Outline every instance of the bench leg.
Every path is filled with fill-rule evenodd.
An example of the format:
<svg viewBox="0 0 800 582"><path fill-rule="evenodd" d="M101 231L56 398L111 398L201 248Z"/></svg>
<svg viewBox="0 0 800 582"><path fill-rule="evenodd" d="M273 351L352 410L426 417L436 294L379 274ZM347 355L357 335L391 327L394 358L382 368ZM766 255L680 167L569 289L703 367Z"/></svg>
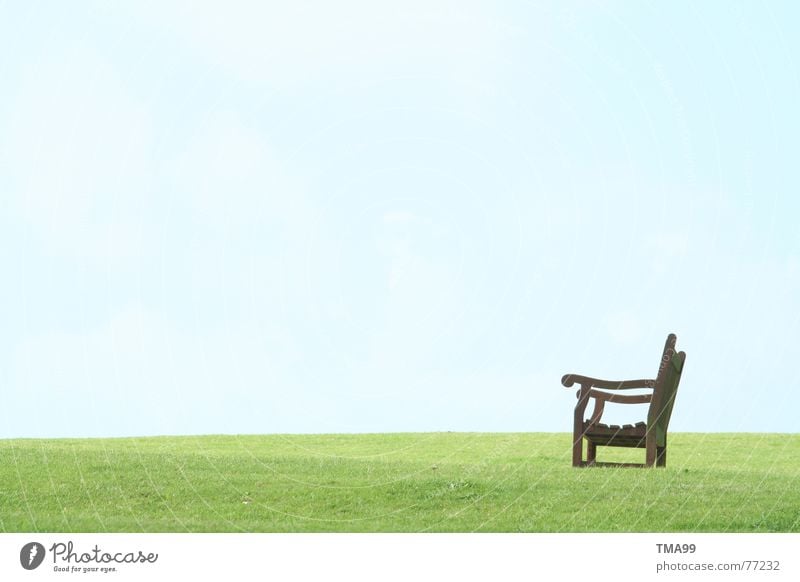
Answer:
<svg viewBox="0 0 800 582"><path fill-rule="evenodd" d="M587 441L587 464L592 465L596 462L596 443L589 441Z"/></svg>
<svg viewBox="0 0 800 582"><path fill-rule="evenodd" d="M646 441L646 467L652 467L656 464L657 452L657 448L655 438L648 437Z"/></svg>
<svg viewBox="0 0 800 582"><path fill-rule="evenodd" d="M578 435L574 435L574 439L572 453L572 467L581 467L583 464L582 458L583 448L583 438L581 434L576 434Z"/></svg>
<svg viewBox="0 0 800 582"><path fill-rule="evenodd" d="M666 446L662 447L657 447L657 451L656 464L657 467L666 467L667 451Z"/></svg>

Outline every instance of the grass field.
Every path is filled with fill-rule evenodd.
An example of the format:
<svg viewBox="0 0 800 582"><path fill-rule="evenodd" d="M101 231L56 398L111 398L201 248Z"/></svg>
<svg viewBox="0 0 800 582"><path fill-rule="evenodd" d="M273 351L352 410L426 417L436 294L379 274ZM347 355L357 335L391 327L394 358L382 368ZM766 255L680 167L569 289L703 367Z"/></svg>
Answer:
<svg viewBox="0 0 800 582"><path fill-rule="evenodd" d="M660 470L617 468L574 469L570 467L570 435L525 433L414 433L406 434L225 436L0 441L0 530L11 532L147 531L370 532L424 531L585 532L709 531L714 532L800 532L800 435L748 434L671 434L668 468ZM642 460L643 450L599 448L598 460Z"/></svg>

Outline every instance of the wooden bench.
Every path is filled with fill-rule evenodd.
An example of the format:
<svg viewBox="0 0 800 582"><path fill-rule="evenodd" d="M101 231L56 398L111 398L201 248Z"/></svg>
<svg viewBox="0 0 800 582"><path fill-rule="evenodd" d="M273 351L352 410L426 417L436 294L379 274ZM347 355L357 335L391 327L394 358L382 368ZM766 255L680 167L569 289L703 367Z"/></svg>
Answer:
<svg viewBox="0 0 800 582"><path fill-rule="evenodd" d="M562 377L561 383L567 388L579 383L578 400L574 413L572 466L577 467L607 465L647 467L666 466L667 450L667 431L686 356L685 352L675 352L676 336L671 333L667 338L660 362L656 380L646 379L619 381L607 381L575 374L568 374ZM619 426L600 423L606 402L619 403L649 403L647 421ZM645 463L597 463L596 458L597 445L642 448L646 449ZM615 394L609 391L652 388L652 393L632 395ZM594 409L589 419L584 416L590 399L594 399ZM583 460L583 439L587 440L587 459Z"/></svg>

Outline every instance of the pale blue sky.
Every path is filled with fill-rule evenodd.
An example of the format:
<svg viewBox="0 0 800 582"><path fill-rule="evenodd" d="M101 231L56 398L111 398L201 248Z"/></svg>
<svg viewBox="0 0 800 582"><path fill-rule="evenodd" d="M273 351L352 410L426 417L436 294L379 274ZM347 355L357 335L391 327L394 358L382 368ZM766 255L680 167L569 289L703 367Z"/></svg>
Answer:
<svg viewBox="0 0 800 582"><path fill-rule="evenodd" d="M0 6L0 387L0 437L238 433L420 431L570 431L574 395L558 382L567 371L620 379L654 376L664 337L674 331L688 358L672 426L676 431L796 431L800 318L800 181L798 177L800 14L795 2L401 2L344 1L315 3L27 2ZM644 410L612 410L610 420L639 421Z"/></svg>

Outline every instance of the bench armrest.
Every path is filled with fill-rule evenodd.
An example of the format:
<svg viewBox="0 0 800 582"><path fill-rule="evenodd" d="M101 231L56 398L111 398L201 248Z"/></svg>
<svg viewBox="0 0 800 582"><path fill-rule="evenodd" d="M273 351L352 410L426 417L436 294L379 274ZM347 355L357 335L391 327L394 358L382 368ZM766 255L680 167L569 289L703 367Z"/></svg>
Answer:
<svg viewBox="0 0 800 582"><path fill-rule="evenodd" d="M610 390L636 389L647 388L653 389L655 385L655 380L651 379L641 379L621 381L615 381L603 380L575 374L567 374L562 377L561 382L564 387L571 387L576 383L588 387L595 387Z"/></svg>

